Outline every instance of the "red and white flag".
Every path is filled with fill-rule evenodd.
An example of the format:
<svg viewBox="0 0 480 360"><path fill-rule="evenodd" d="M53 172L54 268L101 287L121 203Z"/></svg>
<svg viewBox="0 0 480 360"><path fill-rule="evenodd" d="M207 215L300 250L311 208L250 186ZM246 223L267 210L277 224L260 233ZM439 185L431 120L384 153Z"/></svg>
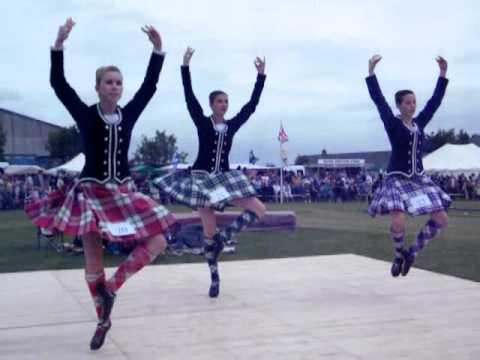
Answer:
<svg viewBox="0 0 480 360"><path fill-rule="evenodd" d="M288 163L288 157L287 150L284 144L289 140L288 136L286 132L283 127L283 125L281 122L280 129L278 135L278 139L280 143L280 157L285 167Z"/></svg>
<svg viewBox="0 0 480 360"><path fill-rule="evenodd" d="M283 144L284 143L288 141L288 136L283 127L283 124L281 124L279 132L278 137L279 142Z"/></svg>

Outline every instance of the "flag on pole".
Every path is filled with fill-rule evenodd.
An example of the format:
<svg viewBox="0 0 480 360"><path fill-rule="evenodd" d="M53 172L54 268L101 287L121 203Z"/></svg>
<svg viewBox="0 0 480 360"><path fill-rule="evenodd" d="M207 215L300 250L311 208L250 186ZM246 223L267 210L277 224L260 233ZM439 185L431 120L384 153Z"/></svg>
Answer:
<svg viewBox="0 0 480 360"><path fill-rule="evenodd" d="M249 157L249 162L250 164L254 164L260 159L256 157L253 151L254 150L250 150Z"/></svg>
<svg viewBox="0 0 480 360"><path fill-rule="evenodd" d="M288 136L284 128L283 129L283 125L281 122L280 129L278 135L278 139L280 143L280 156L284 166L287 166L288 162L288 157L287 150L284 144L285 143L289 140Z"/></svg>
<svg viewBox="0 0 480 360"><path fill-rule="evenodd" d="M279 142L282 144L288 141L289 140L288 136L283 127L283 123L282 125L281 123L279 132L278 137Z"/></svg>

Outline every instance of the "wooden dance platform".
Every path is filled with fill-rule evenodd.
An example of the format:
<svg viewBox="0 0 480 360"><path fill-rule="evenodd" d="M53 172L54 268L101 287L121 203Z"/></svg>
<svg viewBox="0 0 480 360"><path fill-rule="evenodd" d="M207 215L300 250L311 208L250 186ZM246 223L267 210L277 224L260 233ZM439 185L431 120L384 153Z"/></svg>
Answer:
<svg viewBox="0 0 480 360"><path fill-rule="evenodd" d="M0 359L146 359L216 360L221 359L352 359L436 359L480 359L480 284L413 268L407 278L392 279L389 274L390 264L360 256L347 254L339 255L221 263L222 289L219 299L210 299L207 295L209 280L206 264L192 264L148 267L129 281L119 293L112 317L113 325L103 348L96 352L89 351L89 342L95 327L94 309L85 284L83 270L46 271L0 274L2 289L0 299Z"/></svg>

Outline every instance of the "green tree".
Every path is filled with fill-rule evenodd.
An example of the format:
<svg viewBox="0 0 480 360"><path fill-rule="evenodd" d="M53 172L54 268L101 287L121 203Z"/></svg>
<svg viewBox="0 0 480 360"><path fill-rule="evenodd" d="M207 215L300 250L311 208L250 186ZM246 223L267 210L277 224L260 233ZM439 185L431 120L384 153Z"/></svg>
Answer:
<svg viewBox="0 0 480 360"><path fill-rule="evenodd" d="M179 156L179 163L186 163L187 161L188 154L189 153L181 151L183 152L180 152L178 156Z"/></svg>
<svg viewBox="0 0 480 360"><path fill-rule="evenodd" d="M70 127L65 128L49 134L47 143L46 148L49 153L51 158L60 160L64 162L74 157L79 154L82 150L82 143L79 132L75 125Z"/></svg>
<svg viewBox="0 0 480 360"><path fill-rule="evenodd" d="M467 132L462 129L461 129L457 135L456 136L456 143L461 144L467 144L471 142L472 138Z"/></svg>
<svg viewBox="0 0 480 360"><path fill-rule="evenodd" d="M3 130L3 126L0 122L0 161L4 161L4 148L6 144L6 133L4 129Z"/></svg>
<svg viewBox="0 0 480 360"><path fill-rule="evenodd" d="M135 153L135 160L139 162L153 166L162 166L170 163L174 155L178 150L176 143L176 137L173 135L167 135L165 131L161 132L157 130L153 138L149 138L143 134L142 140ZM179 162L185 162L188 153L182 152L178 154Z"/></svg>
<svg viewBox="0 0 480 360"><path fill-rule="evenodd" d="M308 156L304 155L297 155L294 162L294 165L304 165L308 163Z"/></svg>
<svg viewBox="0 0 480 360"><path fill-rule="evenodd" d="M442 129L437 130L437 132L431 132L430 134L426 134L426 138L425 151L428 153L432 152L436 150L442 146L448 143L453 144L469 144L472 140L472 136L468 134L465 130L461 129L457 134L454 128L448 130Z"/></svg>

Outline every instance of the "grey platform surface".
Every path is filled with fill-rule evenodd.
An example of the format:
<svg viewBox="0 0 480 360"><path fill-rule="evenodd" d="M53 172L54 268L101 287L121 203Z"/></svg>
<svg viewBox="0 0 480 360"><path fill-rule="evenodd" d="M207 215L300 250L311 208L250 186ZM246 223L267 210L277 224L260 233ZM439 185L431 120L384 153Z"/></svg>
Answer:
<svg viewBox="0 0 480 360"><path fill-rule="evenodd" d="M83 270L49 271L0 274L1 291L0 302L0 359L206 359L210 360L223 359L436 359L480 359L480 284L473 282L416 269L405 278L394 279L389 277L389 263L354 255L342 255L231 262L221 263L222 289L219 299L211 299L206 295L209 282L206 264L192 264L148 267L131 279L119 292L112 317L113 326L103 348L92 353L87 346L95 327L94 309L85 284Z"/></svg>

